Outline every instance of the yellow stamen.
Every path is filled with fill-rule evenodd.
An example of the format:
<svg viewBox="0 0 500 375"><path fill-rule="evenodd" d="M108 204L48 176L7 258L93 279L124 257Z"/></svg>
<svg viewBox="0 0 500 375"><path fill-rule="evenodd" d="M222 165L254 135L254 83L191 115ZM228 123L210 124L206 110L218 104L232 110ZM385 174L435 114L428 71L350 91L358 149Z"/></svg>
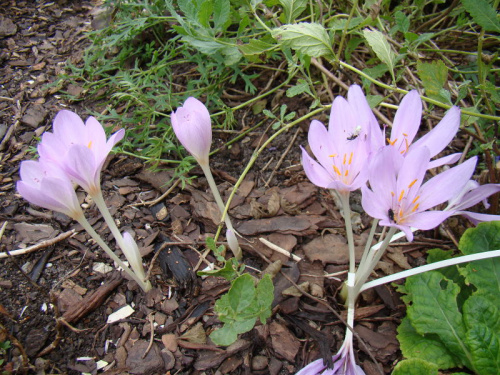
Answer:
<svg viewBox="0 0 500 375"><path fill-rule="evenodd" d="M344 175L345 175L346 178L348 176L348 172L350 171L346 170Z"/></svg>
<svg viewBox="0 0 500 375"><path fill-rule="evenodd" d="M416 202L420 197L421 196L417 196L411 203L412 204L416 203Z"/></svg>
<svg viewBox="0 0 500 375"><path fill-rule="evenodd" d="M92 140L88 143L87 147L90 149L92 146Z"/></svg>
<svg viewBox="0 0 500 375"><path fill-rule="evenodd" d="M329 155L329 157L334 158L338 155L336 154L331 154L333 155Z"/></svg>
<svg viewBox="0 0 500 375"><path fill-rule="evenodd" d="M398 199L398 203L399 202L403 199L404 195L404 192L406 191L402 190Z"/></svg>
<svg viewBox="0 0 500 375"><path fill-rule="evenodd" d="M350 165L352 161L353 155L353 151L352 153L351 151L349 160L348 164Z"/></svg>
<svg viewBox="0 0 500 375"><path fill-rule="evenodd" d="M408 137L408 134L404 133L401 133L406 137Z"/></svg>
<svg viewBox="0 0 500 375"><path fill-rule="evenodd" d="M395 193L391 191L391 196L394 197L395 195Z"/></svg>
<svg viewBox="0 0 500 375"><path fill-rule="evenodd" d="M341 176L341 173L339 169L334 165L333 168L336 173L340 176Z"/></svg>
<svg viewBox="0 0 500 375"><path fill-rule="evenodd" d="M346 163L346 154L344 154L343 161L344 166Z"/></svg>
<svg viewBox="0 0 500 375"><path fill-rule="evenodd" d="M388 138L386 139L389 144L390 145L394 146L397 141L397 137L394 141L392 141Z"/></svg>
<svg viewBox="0 0 500 375"><path fill-rule="evenodd" d="M419 203L417 204L413 207L413 208L411 212L415 212L418 208L419 207Z"/></svg>
<svg viewBox="0 0 500 375"><path fill-rule="evenodd" d="M413 180L408 186L408 188L411 188L417 181L417 179Z"/></svg>

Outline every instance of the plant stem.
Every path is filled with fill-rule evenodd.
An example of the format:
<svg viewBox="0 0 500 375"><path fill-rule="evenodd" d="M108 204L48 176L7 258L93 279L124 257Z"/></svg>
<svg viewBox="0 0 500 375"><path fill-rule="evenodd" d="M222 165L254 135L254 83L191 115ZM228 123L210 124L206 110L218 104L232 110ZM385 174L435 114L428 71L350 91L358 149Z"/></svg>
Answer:
<svg viewBox="0 0 500 375"><path fill-rule="evenodd" d="M354 274L355 270L355 252L353 234L351 216L351 212L350 208L349 199L350 191L333 191L337 194L341 202L345 224L347 241L348 241L349 257L349 273Z"/></svg>
<svg viewBox="0 0 500 375"><path fill-rule="evenodd" d="M118 245L127 259L132 269L137 276L137 278L142 279L141 287L146 291L150 290L152 288L150 283L145 278L145 273L141 262L137 263L136 259L131 252L135 250L129 248L118 228L107 207L104 200L102 195L102 191L99 189L98 193L90 195L91 196L102 215L105 221L112 233ZM139 259L141 258L139 254Z"/></svg>
<svg viewBox="0 0 500 375"><path fill-rule="evenodd" d="M114 262L126 272L132 279L138 283L138 284L145 292L152 288L150 284L148 288L149 282L147 283L139 278L137 274L136 274L120 260L120 259L109 247L95 231L85 217L83 215L75 219L81 225Z"/></svg>
<svg viewBox="0 0 500 375"><path fill-rule="evenodd" d="M500 257L500 250L492 250L486 252L462 256L433 263L400 272L374 280L366 283L360 288L359 292L362 292L368 289L415 275L426 272L450 266L478 260Z"/></svg>
<svg viewBox="0 0 500 375"><path fill-rule="evenodd" d="M233 227L225 206L223 202L215 182L208 163L201 163L198 161L207 179L208 183L222 216L221 219L225 222L227 229L233 231L233 233L237 233L236 232ZM240 260L242 257L241 248L240 250L239 246L237 250L231 249L233 252L236 259Z"/></svg>

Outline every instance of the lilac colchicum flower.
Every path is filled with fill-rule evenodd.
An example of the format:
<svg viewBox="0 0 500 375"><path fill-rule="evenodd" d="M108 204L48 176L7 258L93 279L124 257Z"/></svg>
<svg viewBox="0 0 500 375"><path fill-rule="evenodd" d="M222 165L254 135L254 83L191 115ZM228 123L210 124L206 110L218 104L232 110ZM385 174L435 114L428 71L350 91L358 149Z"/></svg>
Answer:
<svg viewBox="0 0 500 375"><path fill-rule="evenodd" d="M126 132L122 129L116 132L107 139L102 125L93 117L89 117L85 123L77 114L67 110L61 110L56 116L53 123L53 133L45 132L38 147L40 158L49 160L63 169L73 181L79 185L93 197L101 192L100 181L100 174L106 158L112 149L123 137Z"/></svg>
<svg viewBox="0 0 500 375"><path fill-rule="evenodd" d="M199 164L208 166L209 154L212 141L212 136L211 121L209 111L202 102L195 98L189 97L184 103L184 105L171 114L172 127L179 141L190 154L196 159Z"/></svg>
<svg viewBox="0 0 500 375"><path fill-rule="evenodd" d="M337 354L332 357L333 364L333 368L329 369L324 363L322 358L312 362L295 374L298 375L365 375L365 372L355 362L352 338L352 332L349 336L350 331L348 331L343 344Z"/></svg>
<svg viewBox="0 0 500 375"><path fill-rule="evenodd" d="M336 97L332 105L328 129L320 122L316 120L312 120L309 131L308 139L311 150L317 161L310 157L306 150L302 147L302 163L306 174L310 181L318 186L343 192L354 191L364 185L368 177L368 161L372 152L383 145L383 137L379 127L359 86L354 85L349 88L347 100L340 96Z"/></svg>
<svg viewBox="0 0 500 375"><path fill-rule="evenodd" d="M492 184L480 185L476 181L470 180L465 185L461 192L449 200L447 207L443 210L453 212L453 215L463 215L475 224L485 221L500 221L500 215L482 214L464 210L475 205L483 201L485 208L490 207L486 200L487 197L500 191L500 184Z"/></svg>
<svg viewBox="0 0 500 375"><path fill-rule="evenodd" d="M225 207L217 187L209 166L209 156L212 139L212 133L210 115L209 111L202 102L195 98L189 97L184 103L184 105L171 113L171 117L172 127L177 138L184 147L196 160L202 169L220 211L224 218L228 234L228 243L230 248L237 259L241 259L241 250L233 227L230 218L226 212Z"/></svg>
<svg viewBox="0 0 500 375"><path fill-rule="evenodd" d="M460 124L460 109L453 105L438 124L430 131L414 143L413 142L421 123L422 102L418 93L416 90L411 90L402 100L396 113L391 132L390 139L387 140L389 145L393 146L401 155L405 155L413 150L424 146L428 148L432 158L442 151L451 141L458 131ZM442 165L453 163L459 160L461 154L457 153L429 162L428 170Z"/></svg>
<svg viewBox="0 0 500 375"><path fill-rule="evenodd" d="M83 216L83 212L80 206L72 183L66 174L57 166L43 160L36 161L31 160L21 162L20 171L21 179L17 183L17 190L28 201L38 206L55 211L63 213L76 220Z"/></svg>
<svg viewBox="0 0 500 375"><path fill-rule="evenodd" d="M413 241L412 227L423 230L431 229L437 226L447 218L455 213L453 211L428 211L432 208L458 195L472 176L477 160L476 156L457 166L449 169L422 183L430 160L430 150L426 147L421 147L410 152L406 157L401 157L392 147L386 146L375 157L372 164L372 172L369 180L370 188L366 186L362 187L362 206L367 214L380 220L380 225L398 228L405 233L408 241Z"/></svg>

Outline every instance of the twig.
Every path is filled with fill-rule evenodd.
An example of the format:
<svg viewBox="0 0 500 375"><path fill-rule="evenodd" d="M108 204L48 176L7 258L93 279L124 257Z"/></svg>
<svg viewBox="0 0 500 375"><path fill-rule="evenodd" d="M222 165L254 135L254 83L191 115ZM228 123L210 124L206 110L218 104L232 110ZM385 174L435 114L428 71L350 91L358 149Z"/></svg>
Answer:
<svg viewBox="0 0 500 375"><path fill-rule="evenodd" d="M299 262L303 259L298 256L293 254L282 248L263 238L259 238L259 241L267 246L273 250L274 250L282 254L292 258L294 261Z"/></svg>
<svg viewBox="0 0 500 375"><path fill-rule="evenodd" d="M274 168L265 184L265 186L269 186L269 184L278 168L280 167L283 161L294 144L296 140L298 135L301 131L301 130L300 126L296 131L290 143L284 152Z"/></svg>
<svg viewBox="0 0 500 375"><path fill-rule="evenodd" d="M152 313L148 315L148 316L150 324L150 334L151 332L150 340L149 344L144 353L142 357L143 360L147 355L151 349L154 341L154 313Z"/></svg>
<svg viewBox="0 0 500 375"><path fill-rule="evenodd" d="M0 253L0 259L9 257L9 256L14 256L26 254L40 249L48 247L57 243L75 234L77 232L73 229L63 233L53 239L45 240L35 245L28 247L24 249L20 249L7 252ZM0 237L3 233L5 222L1 232Z"/></svg>
<svg viewBox="0 0 500 375"><path fill-rule="evenodd" d="M177 179L168 190L159 197L151 201L142 202L128 205L127 207L136 207L140 206L149 205L151 206L156 204L160 202L164 199L179 185L181 179Z"/></svg>

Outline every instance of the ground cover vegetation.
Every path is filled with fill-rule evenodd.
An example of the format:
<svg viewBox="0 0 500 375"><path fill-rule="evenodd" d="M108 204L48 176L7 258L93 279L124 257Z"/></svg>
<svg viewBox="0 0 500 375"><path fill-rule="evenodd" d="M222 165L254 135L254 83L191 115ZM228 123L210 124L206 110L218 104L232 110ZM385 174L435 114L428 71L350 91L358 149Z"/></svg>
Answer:
<svg viewBox="0 0 500 375"><path fill-rule="evenodd" d="M346 284L347 329L337 356L319 343L320 360L305 366L319 355L301 357L302 374L361 374L368 373L421 374L438 373L438 369L451 373L497 374L500 370L500 335L498 306L488 298L498 298L500 263L496 259L410 277L399 290L408 310L397 331L404 359L394 368L395 363L380 365L368 349L362 370L354 356L354 306L359 293L399 228L411 243L414 229L430 230L452 214L461 214L477 222L498 218L464 211L498 190L498 117L496 111L499 103L497 51L500 22L496 12L498 1L410 2L351 2L189 0L148 2L110 1L95 20L97 30L88 34L92 42L81 64L70 65L57 84L63 86L70 82L84 87L76 96L65 94L68 101L81 102L103 123L114 123L127 131L115 152L145 161L149 169L174 171L160 184L187 187L195 181L193 173L198 161L215 196L220 215L226 218L226 238L235 257L226 260L224 247L216 246L225 222L218 220L214 236L206 238L207 255L211 250L216 262L198 275L205 277L221 276L232 284L226 294L218 295L214 310L223 326L209 335L213 342L229 347L243 334L272 316L272 282L267 269L260 281L246 273L228 214L235 193L259 159L279 137L290 135L292 129L309 129L309 148L301 151L306 176L316 185L338 191L332 198L344 216L349 250L349 277ZM202 160L175 128L184 115L178 108L188 108L194 97L202 99L211 115L211 127L222 136L213 143L211 157L237 147L246 136L259 131L266 136L237 168L225 165L236 177L233 191L222 205L207 159ZM342 134L352 157L381 147L373 138L389 145L368 166L359 166L357 177L367 175L364 181L349 180L334 165L333 179L317 169L325 167L326 129L313 117L320 117L331 108L329 131L348 120L356 120ZM368 244L360 260L356 258L352 222L359 226L354 233L365 227L357 212L350 213L349 192L362 188L362 209L389 229L380 236L379 248L371 247L377 221L367 238ZM486 223L465 233L458 247L464 255L498 249L498 225ZM384 189L376 180L393 172L395 184L408 182L408 191L402 190L398 202L408 198L411 205L384 206ZM420 214L426 198L428 208L449 201L442 213L434 226L410 215ZM421 100L429 132L423 131L413 150L411 144L420 124ZM430 250L429 263L453 257L454 251ZM356 123L362 117L377 125L379 135ZM425 186L446 187L437 199L426 193ZM416 178L408 180L407 171L423 160L431 163L419 167ZM498 198L493 196L487 206L489 214L498 214ZM434 175L424 184L426 170L439 167L445 171ZM451 123L457 123L451 134L437 132ZM348 98L351 114L337 97L338 93ZM472 182L466 186L474 172L485 189ZM469 224L458 221L458 237ZM280 180L273 172L264 186ZM295 367L281 369L288 374L301 368L297 362ZM304 288L297 289L298 295L312 297ZM443 150L460 127L450 149ZM280 354L293 363L296 354ZM444 236L456 239L445 226ZM460 160L459 167L443 166ZM447 325L435 325L436 320L445 320ZM318 160L319 164L309 156L308 149ZM403 152L391 154L398 146ZM265 209L272 210L270 199ZM343 178L338 183L335 172ZM326 158L336 158L336 152Z"/></svg>

